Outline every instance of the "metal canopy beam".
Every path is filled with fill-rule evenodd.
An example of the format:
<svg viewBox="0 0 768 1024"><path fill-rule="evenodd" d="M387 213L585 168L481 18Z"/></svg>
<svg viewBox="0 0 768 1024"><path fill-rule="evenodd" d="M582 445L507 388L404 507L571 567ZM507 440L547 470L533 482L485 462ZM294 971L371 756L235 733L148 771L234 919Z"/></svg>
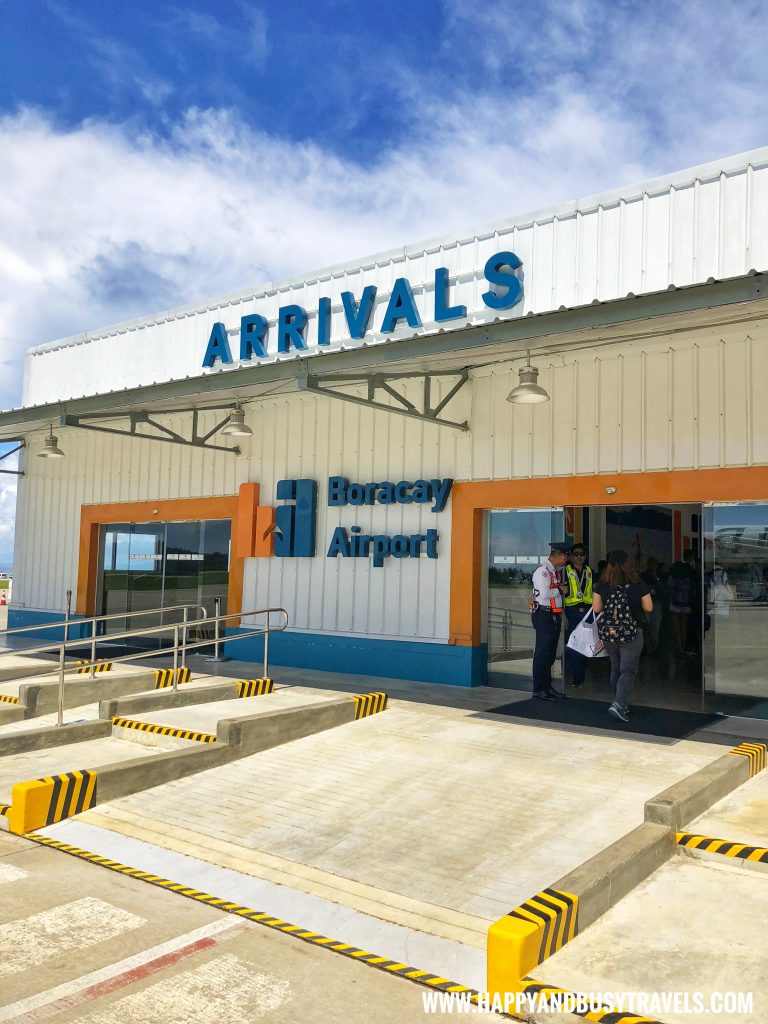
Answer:
<svg viewBox="0 0 768 1024"><path fill-rule="evenodd" d="M469 373L467 368L456 371L436 371L431 373L375 374L307 375L298 378L299 389L374 409L406 416L435 424L465 431L470 430L467 421L459 422L442 418L439 414L469 379ZM422 384L421 408L419 408L396 389L399 381L419 380ZM444 377L458 378L456 383L434 408L431 396L432 381ZM334 389L347 385L366 385L367 397L353 395ZM389 404L375 399L377 391L383 392L399 404Z"/></svg>
<svg viewBox="0 0 768 1024"><path fill-rule="evenodd" d="M22 450L26 446L25 441L21 440L19 444L14 448L0 455L0 462ZM9 475L24 476L24 471L0 468L0 473Z"/></svg>
<svg viewBox="0 0 768 1024"><path fill-rule="evenodd" d="M229 420L229 414L203 435L198 430L199 413L197 409L172 410L174 415L191 413L190 437L186 437L171 429L156 419L147 411L128 412L122 415L114 413L102 413L77 416L64 414L59 418L60 425L109 434L174 444L208 450L219 451L239 455L241 450L237 445L230 447L208 443L211 437L217 433ZM98 421L114 421L123 419L128 421L125 427L117 426L107 426ZM151 433L136 430L141 423L157 432ZM220 406L208 411L230 410L232 406Z"/></svg>

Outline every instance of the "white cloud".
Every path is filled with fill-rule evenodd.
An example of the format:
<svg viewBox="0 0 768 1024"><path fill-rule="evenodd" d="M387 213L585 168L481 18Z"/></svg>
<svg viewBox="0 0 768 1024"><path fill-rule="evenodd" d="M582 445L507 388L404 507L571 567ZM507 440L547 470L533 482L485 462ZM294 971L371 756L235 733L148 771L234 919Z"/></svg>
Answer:
<svg viewBox="0 0 768 1024"><path fill-rule="evenodd" d="M314 142L291 143L276 133L249 128L231 110L192 110L164 137L137 128L92 121L64 130L43 110L22 110L0 121L0 407L18 403L23 348L73 333L260 283L620 185L768 142L768 66L762 50L764 6L747 3L648 5L551 2L478 9L470 0L452 0L437 48L445 57L444 72L417 72L405 65L388 69L402 120L411 126L407 139L366 164L343 158L324 146L320 132ZM242 6L251 23L255 50L268 46L266 23L256 7ZM140 66L136 74L158 104L169 85ZM0 515L5 524L12 501L13 485L4 487ZM89 38L92 48L109 63L111 52L102 38ZM218 27L187 20L187 31L214 31Z"/></svg>

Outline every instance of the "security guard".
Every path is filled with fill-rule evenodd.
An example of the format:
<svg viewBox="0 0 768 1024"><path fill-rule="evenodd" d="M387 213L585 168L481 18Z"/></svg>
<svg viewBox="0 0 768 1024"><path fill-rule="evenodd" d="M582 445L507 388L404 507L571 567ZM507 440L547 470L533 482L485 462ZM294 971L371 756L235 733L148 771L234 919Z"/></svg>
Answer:
<svg viewBox="0 0 768 1024"><path fill-rule="evenodd" d="M566 628L569 634L592 607L593 579L592 569L586 564L586 549L583 543L575 543L570 550L570 561L565 570L565 581L569 586L564 598L564 612L566 623ZM574 687L578 688L583 686L586 676L587 659L581 654L565 645L565 672Z"/></svg>
<svg viewBox="0 0 768 1024"><path fill-rule="evenodd" d="M550 556L532 573L533 597L531 603L531 617L536 636L532 673L533 677L533 696L538 699L551 701L565 695L552 688L552 667L555 662L563 614L563 593L567 588L558 575L558 570L566 564L568 545L553 541L550 545Z"/></svg>

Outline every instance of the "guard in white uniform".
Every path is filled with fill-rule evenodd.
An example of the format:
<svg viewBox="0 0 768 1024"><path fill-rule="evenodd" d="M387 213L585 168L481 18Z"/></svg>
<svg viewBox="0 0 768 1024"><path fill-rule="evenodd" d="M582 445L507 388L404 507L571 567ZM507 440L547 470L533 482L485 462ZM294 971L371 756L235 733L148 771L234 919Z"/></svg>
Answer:
<svg viewBox="0 0 768 1024"><path fill-rule="evenodd" d="M550 545L550 556L533 573L533 596L531 604L532 623L536 633L536 641L533 659L533 696L543 700L553 700L564 695L552 688L552 668L555 662L563 615L563 593L567 588L558 575L558 570L566 564L568 544L553 541Z"/></svg>

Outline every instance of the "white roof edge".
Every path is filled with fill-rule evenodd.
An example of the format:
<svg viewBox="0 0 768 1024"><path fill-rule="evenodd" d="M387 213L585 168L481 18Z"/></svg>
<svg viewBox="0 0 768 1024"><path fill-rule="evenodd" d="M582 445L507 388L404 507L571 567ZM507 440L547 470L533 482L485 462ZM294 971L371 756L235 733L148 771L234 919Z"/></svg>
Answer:
<svg viewBox="0 0 768 1024"><path fill-rule="evenodd" d="M243 289L208 300L156 312L152 314L33 346L26 350L26 354L35 354L150 325L159 321L177 318L251 299L259 299L280 290L314 283L320 280L371 265L388 263L395 259L448 246L452 246L501 231L570 216L626 201L638 200L645 194L655 194L673 188L689 187L696 181L705 181L744 170L747 166L760 167L768 165L768 145L745 152L648 179L615 189L487 223L460 233L434 237L425 241L406 245L312 271L305 275L264 283L253 289Z"/></svg>

